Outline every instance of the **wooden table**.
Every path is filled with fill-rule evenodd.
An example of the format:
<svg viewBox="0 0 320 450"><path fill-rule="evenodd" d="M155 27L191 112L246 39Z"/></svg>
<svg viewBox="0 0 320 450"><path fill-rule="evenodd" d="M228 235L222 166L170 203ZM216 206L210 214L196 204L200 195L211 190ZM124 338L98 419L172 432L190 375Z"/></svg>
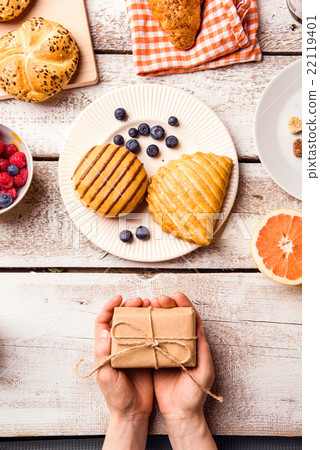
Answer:
<svg viewBox="0 0 320 450"><path fill-rule="evenodd" d="M81 356L91 360L93 348L93 321L104 302L115 293L122 293L125 298L139 295L150 296L182 290L193 300L203 319L215 362L217 375L214 390L225 397L223 405L208 399L206 409L212 433L242 435L301 435L300 365L301 303L301 288L278 285L258 272L250 255L249 242L253 227L264 213L279 207L301 208L300 202L286 193L274 183L259 161L253 135L253 118L257 101L269 81L283 68L301 56L301 27L295 24L288 11L284 0L259 0L260 26L259 37L264 55L263 61L197 73L160 77L138 78L133 72L130 35L123 0L86 0L100 77L99 85L62 93L44 104L32 105L10 100L0 103L1 121L19 130L29 144L35 160L35 176L29 192L22 204L0 218L0 287L0 370L5 372L1 379L0 432L1 436L62 435L102 435L106 429L106 407L94 378L84 381L74 376L74 365ZM240 160L240 188L230 219L209 247L199 249L184 258L153 264L141 264L121 260L96 248L77 233L63 207L57 180L59 151L74 119L87 106L109 90L125 85L146 82L172 85L197 96L212 108L226 124L234 140ZM165 433L165 426L156 410L151 419L150 433ZM62 268L63 274L48 268Z"/></svg>

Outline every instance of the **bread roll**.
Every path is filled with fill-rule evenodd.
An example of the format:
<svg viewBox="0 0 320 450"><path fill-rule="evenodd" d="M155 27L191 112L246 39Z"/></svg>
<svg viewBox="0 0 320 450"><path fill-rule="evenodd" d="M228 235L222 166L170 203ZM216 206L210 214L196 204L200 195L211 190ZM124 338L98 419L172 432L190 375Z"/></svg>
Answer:
<svg viewBox="0 0 320 450"><path fill-rule="evenodd" d="M212 240L215 224L221 209L226 192L233 163L231 158L210 153L202 153L198 152L192 155L183 155L177 160L169 161L166 165L161 167L155 175L151 177L147 198L148 208L156 222L162 227L163 231L170 233L187 241L193 242L199 245L208 245Z"/></svg>
<svg viewBox="0 0 320 450"><path fill-rule="evenodd" d="M24 10L29 4L31 0L0 0L0 22L3 21L8 21L13 19L22 13Z"/></svg>
<svg viewBox="0 0 320 450"><path fill-rule="evenodd" d="M199 30L201 23L201 7L204 0L147 0L154 16L163 30L167 32L170 40L173 45L181 50L187 50L195 44L196 36Z"/></svg>
<svg viewBox="0 0 320 450"><path fill-rule="evenodd" d="M75 192L77 196L85 206L89 207L102 216L114 217L132 212L145 196L148 183L147 175L144 166L137 157L126 148L112 144L109 144L104 146L100 145L94 147L85 154L81 159L73 175L73 184Z"/></svg>
<svg viewBox="0 0 320 450"><path fill-rule="evenodd" d="M40 102L45 100L57 93L66 86L77 68L79 57L79 50L75 40L68 30L56 23L40 18L33 18L23 23L16 31L10 32L0 38L0 86L9 94L18 99L30 102Z"/></svg>

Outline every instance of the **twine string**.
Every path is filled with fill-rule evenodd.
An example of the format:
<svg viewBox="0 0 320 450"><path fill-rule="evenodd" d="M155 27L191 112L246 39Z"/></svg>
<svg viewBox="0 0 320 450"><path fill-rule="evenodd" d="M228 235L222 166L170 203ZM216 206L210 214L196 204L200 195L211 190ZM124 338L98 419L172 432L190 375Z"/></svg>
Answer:
<svg viewBox="0 0 320 450"><path fill-rule="evenodd" d="M128 322L123 321L114 325L111 330L112 338L120 345L126 345L128 348L121 350L114 354L105 357L99 365L92 370L89 374L85 375L79 374L78 369L79 366L85 359L80 359L75 368L75 372L77 376L84 379L88 378L98 371L101 368L114 358L134 350L141 350L145 348L149 348L153 349L154 359L154 368L157 369L159 368L157 352L161 353L180 367L201 390L208 395L222 403L223 401L223 397L214 395L211 391L207 389L199 383L197 381L192 375L185 365L191 356L191 349L184 343L171 338L161 337L155 338L151 314L151 308L149 308L149 314L151 337L147 336L140 328ZM187 352L187 357L181 362L180 362L168 352L165 345L165 344L171 343L183 347ZM127 336L116 336L115 333L116 328L121 325L126 325L135 330L141 335L141 337L145 342L138 343L139 337ZM197 340L196 336L185 338L179 338L185 341ZM121 342L122 339L127 340L134 339L132 343L128 342L124 343Z"/></svg>
<svg viewBox="0 0 320 450"><path fill-rule="evenodd" d="M153 341L152 345L155 363L154 365L155 369L157 369L159 368L158 361L157 352L157 348L160 345L158 340L155 340L154 335L154 330L152 316L152 309L153 308L149 307L149 315L148 313L150 327L151 335L151 340Z"/></svg>

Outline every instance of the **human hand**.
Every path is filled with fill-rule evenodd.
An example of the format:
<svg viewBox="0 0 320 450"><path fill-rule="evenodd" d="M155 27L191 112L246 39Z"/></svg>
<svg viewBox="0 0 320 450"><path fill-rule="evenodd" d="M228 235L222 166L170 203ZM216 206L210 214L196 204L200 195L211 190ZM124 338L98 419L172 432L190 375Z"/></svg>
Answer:
<svg viewBox="0 0 320 450"><path fill-rule="evenodd" d="M174 450L181 449L206 448L206 450L216 450L215 444L206 423L203 412L203 407L207 396L190 378L186 373L179 369L159 369L153 371L153 376L155 393L160 410L165 420L170 440ZM188 370L191 375L196 379L198 383L208 389L212 386L214 379L214 368L209 345L206 339L203 326L199 315L196 310L197 332L197 367ZM182 292L176 292L172 298L163 295L158 298L154 298L151 302L152 307L161 307L166 308L177 307L193 307L191 302Z"/></svg>
<svg viewBox="0 0 320 450"><path fill-rule="evenodd" d="M152 372L148 369L136 369L120 370L112 368L109 361L97 371L96 378L99 386L104 396L110 412L110 421L104 447L109 450L134 449L144 449L147 435L148 423L149 416L152 410L154 391L153 387ZM111 353L111 344L110 331L114 308L120 306L122 302L122 297L118 295L107 302L97 317L95 323L95 365L98 366ZM122 306L131 307L146 307L150 305L150 301L147 299L135 298L124 302Z"/></svg>

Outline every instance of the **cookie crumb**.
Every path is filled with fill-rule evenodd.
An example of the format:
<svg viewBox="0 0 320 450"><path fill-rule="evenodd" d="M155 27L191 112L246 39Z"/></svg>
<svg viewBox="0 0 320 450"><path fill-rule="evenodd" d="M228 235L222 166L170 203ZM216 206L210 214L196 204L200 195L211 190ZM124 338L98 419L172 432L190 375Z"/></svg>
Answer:
<svg viewBox="0 0 320 450"><path fill-rule="evenodd" d="M293 143L293 152L296 157L302 157L302 140L300 139L296 139Z"/></svg>
<svg viewBox="0 0 320 450"><path fill-rule="evenodd" d="M289 131L292 134L296 134L302 131L302 120L295 116L294 117L290 117L287 123Z"/></svg>

